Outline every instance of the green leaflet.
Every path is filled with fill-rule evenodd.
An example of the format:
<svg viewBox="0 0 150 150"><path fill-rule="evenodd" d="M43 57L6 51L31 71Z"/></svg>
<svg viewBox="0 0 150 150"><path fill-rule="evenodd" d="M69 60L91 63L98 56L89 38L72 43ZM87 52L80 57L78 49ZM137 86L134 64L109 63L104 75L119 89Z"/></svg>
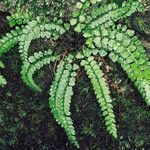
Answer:
<svg viewBox="0 0 150 150"><path fill-rule="evenodd" d="M4 65L2 61L0 61L0 68L4 68Z"/></svg>
<svg viewBox="0 0 150 150"><path fill-rule="evenodd" d="M75 25L77 22L77 20L72 18L70 21L71 26L72 25Z"/></svg>
<svg viewBox="0 0 150 150"><path fill-rule="evenodd" d="M110 60L111 58L113 62L117 62L118 58L119 58L118 55L113 54L115 53L110 53L109 58L110 56Z"/></svg>
<svg viewBox="0 0 150 150"><path fill-rule="evenodd" d="M107 130L108 130L110 134L112 134L116 139L117 137L117 133L115 117L114 113L112 109L112 105L111 103L112 101L109 95L110 93L107 85L103 76L103 74L96 62L95 62L93 57L89 57L88 59L84 60L81 61L81 65L84 66L85 69L89 78L91 79L92 87L93 85L94 91L95 93L101 108L102 114L104 118Z"/></svg>
<svg viewBox="0 0 150 150"><path fill-rule="evenodd" d="M6 81L5 79L1 74L0 76L0 86L2 86L8 83Z"/></svg>

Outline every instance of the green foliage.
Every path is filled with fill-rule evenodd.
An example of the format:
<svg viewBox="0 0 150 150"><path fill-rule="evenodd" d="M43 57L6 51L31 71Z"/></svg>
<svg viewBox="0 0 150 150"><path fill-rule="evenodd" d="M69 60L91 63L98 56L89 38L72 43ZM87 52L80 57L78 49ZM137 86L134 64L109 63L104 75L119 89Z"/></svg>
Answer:
<svg viewBox="0 0 150 150"><path fill-rule="evenodd" d="M69 11L72 6L72 1L68 0L67 1L65 0L33 0L1 0L0 2L1 6L3 6L4 7L0 8L2 11L5 10L14 12L14 10L19 9L24 9L28 10L34 14L36 16L42 15L44 16L46 15L51 18L57 17L60 18L64 18L66 16L66 12L68 14Z"/></svg>
<svg viewBox="0 0 150 150"><path fill-rule="evenodd" d="M53 82L50 91L50 104L51 112L53 113L56 120L65 130L67 135L70 140L75 146L79 148L79 145L76 139L75 132L73 125L72 118L71 120L70 115L71 115L70 110L71 97L73 94L73 89L72 89L75 84L75 80L76 72L75 72L78 68L78 66L74 64L75 65L70 64L72 63L69 57L70 57L69 55L68 60L66 57L66 60L62 61L60 61L60 63L58 66L54 81Z"/></svg>
<svg viewBox="0 0 150 150"><path fill-rule="evenodd" d="M49 62L53 62L59 58L59 56L56 56L52 55L52 51L51 50L47 50L49 51L41 52L41 51L37 53L36 51L34 54L34 55L29 57L28 60L30 61L25 61L22 67L22 71L21 72L22 76L22 80L32 89L38 92L41 92L41 90L35 83L33 79L33 76L35 72L36 71L43 67L44 65L49 64L51 63Z"/></svg>
<svg viewBox="0 0 150 150"><path fill-rule="evenodd" d="M124 17L129 16L136 11L144 11L144 4L140 1L136 1L132 0L123 2L121 7L114 3L110 3L109 5L103 6L100 7L96 6L96 1L92 1L92 3L95 7L89 12L84 11L90 4L90 2L86 0L82 2L78 2L75 9L73 13L74 18L71 19L71 24L75 25L75 31L84 33L82 34L86 39L86 43L89 48L94 49L99 49L101 52L101 48L110 53L109 56L113 61L121 64L123 68L127 73L129 77L135 84L139 91L142 95L145 101L149 106L150 102L150 96L149 92L150 84L149 79L150 81L150 70L149 68L150 64L149 62L142 44L134 34L134 31L128 30L126 26L119 25L115 26L115 21ZM82 19L87 15L87 19ZM80 9L81 13L77 13Z"/></svg>
<svg viewBox="0 0 150 150"><path fill-rule="evenodd" d="M92 85L100 106L102 115L103 115L107 130L113 137L117 138L117 133L115 117L112 106L109 89L103 74L93 56L105 56L108 54L112 61L119 63L126 72L141 94L148 105L150 104L150 64L144 50L142 44L134 34L134 32L127 29L127 26L120 25L116 25L116 21L132 14L137 11L145 11L145 4L139 0L130 0L122 2L121 6L110 2L108 5L101 0L82 0L76 3L70 19L70 23L64 23L63 20L58 17L53 17L49 18L39 16L30 20L31 16L23 12L17 13L7 18L11 27L18 25L22 25L21 28L17 27L9 33L2 37L0 41L0 56L8 51L18 43L19 43L19 50L23 64L21 73L24 83L32 89L38 92L41 92L40 87L34 82L33 77L34 73L45 65L60 59L53 82L50 89L50 93L49 104L52 112L56 120L64 129L71 142L79 149L79 145L77 141L70 110L71 98L73 94L73 87L75 83L76 72L79 68L78 63L84 66L86 72L91 81ZM29 54L30 45L33 40L41 38L50 38L55 42L65 33L70 29L71 25L76 32L82 33L86 41L80 51L74 54L66 55L62 57L58 53L54 53L54 50L34 52L33 56Z"/></svg>
<svg viewBox="0 0 150 150"><path fill-rule="evenodd" d="M52 37L55 40L57 40L61 34L62 34L66 31L64 27L61 26L62 22L62 20L58 20L56 19L52 21L54 22L46 22L40 19L41 18L35 18L37 19L33 20L27 24L23 30L22 29L22 34L20 38L19 48L20 50L18 51L22 54L21 55L23 61L27 61L28 56L28 52L31 41L37 38L41 38L40 37L44 38L44 37L48 38Z"/></svg>
<svg viewBox="0 0 150 150"><path fill-rule="evenodd" d="M32 18L33 17L31 12L26 11L22 10L20 10L18 9L16 13L11 14L11 16L7 16L7 19L10 27L13 27L17 25L23 25L28 23Z"/></svg>
<svg viewBox="0 0 150 150"><path fill-rule="evenodd" d="M0 86L2 86L6 84L7 83L5 79L1 74L0 77Z"/></svg>
<svg viewBox="0 0 150 150"><path fill-rule="evenodd" d="M4 68L4 65L2 61L0 61L0 68Z"/></svg>
<svg viewBox="0 0 150 150"><path fill-rule="evenodd" d="M130 30L127 30L127 27L125 26L120 25L116 26L115 25L112 27L108 27L108 28L104 26L98 27L95 31L95 33L98 29L100 33L100 35L96 35L94 34L92 38L89 38L87 43L90 47L95 48L95 47L99 49L104 48L110 53L109 56L114 62L116 62L120 63L123 68L127 73L132 82L134 82L135 86L136 86L148 105L150 104L149 90L150 86L150 68L149 70L150 65L149 61L141 42L140 42L136 36L134 36L134 32ZM90 39L92 43L88 43Z"/></svg>
<svg viewBox="0 0 150 150"><path fill-rule="evenodd" d="M115 122L115 118L114 113L112 109L112 105L111 103L112 101L109 95L110 93L109 88L108 90L108 85L107 85L105 80L103 76L104 75L97 64L94 60L94 57L89 57L88 59L84 60L81 61L81 65L84 66L85 69L89 78L91 79L91 82L93 86L94 90L95 93L101 108L102 114L104 118L107 129L111 135L112 134L116 139L117 137L117 131Z"/></svg>
<svg viewBox="0 0 150 150"><path fill-rule="evenodd" d="M103 5L99 7L99 5L98 4L102 1L100 0L95 0L91 1L87 0L83 0L82 2L77 2L77 4L73 12L72 17L73 15L72 21L74 18L74 24L76 19L76 26L75 31L80 32L85 29L86 30L91 30L98 26L103 24L106 23L106 26L112 26L114 21L116 21L125 17L129 16L136 11L142 11L146 10L143 8L145 8L143 4L140 0L133 0L125 1L122 3L122 7L120 7L116 4L115 3L111 3L108 5L103 6ZM86 11L92 3L93 6L90 11ZM82 19L86 17L86 21L85 19ZM85 33L84 30L83 33Z"/></svg>
<svg viewBox="0 0 150 150"><path fill-rule="evenodd" d="M6 33L6 35L1 38L0 41L0 56L7 52L8 51L12 48L19 42L19 37L21 33L22 35L22 31L21 28L17 27L16 26L15 30L11 30L10 33Z"/></svg>

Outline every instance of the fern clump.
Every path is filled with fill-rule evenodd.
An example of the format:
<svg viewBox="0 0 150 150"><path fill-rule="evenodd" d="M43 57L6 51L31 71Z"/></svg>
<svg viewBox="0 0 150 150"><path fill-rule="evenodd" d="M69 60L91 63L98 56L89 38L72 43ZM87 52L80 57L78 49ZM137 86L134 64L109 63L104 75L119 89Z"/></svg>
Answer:
<svg viewBox="0 0 150 150"><path fill-rule="evenodd" d="M56 71L55 77L50 88L50 92L49 105L56 121L62 126L71 142L79 149L79 144L76 137L75 131L71 117L70 105L71 103L71 98L73 94L73 90L76 80L77 72L79 65L83 67L90 79L101 110L102 115L104 119L107 131L115 138L117 138L117 130L114 112L111 98L109 88L105 80L104 75L102 70L93 57L98 55L102 57L108 55L111 60L120 64L143 97L144 101L148 106L150 103L150 63L143 47L137 36L134 35L134 31L127 29L127 26L119 24L117 26L116 22L120 19L127 17L137 11L145 11L145 3L140 0L130 0L122 2L121 6L118 5L112 2L108 4L105 3L101 0L82 0L77 2L73 10L70 20L65 24L62 19L56 17L49 19L40 16L32 19L32 13L19 11L15 14L12 14L8 19L10 27L16 26L16 27L0 39L0 56L19 43L19 50L22 62L22 69L21 74L23 82L34 91L39 92L43 90L34 82L33 77L34 73L42 67L55 61L59 61ZM68 54L63 57L55 51L50 49L43 51L35 52L30 57L29 53L30 45L33 40L41 38L50 38L54 41L58 40L63 34L69 32L70 26L75 31L83 34L86 42L75 54Z"/></svg>

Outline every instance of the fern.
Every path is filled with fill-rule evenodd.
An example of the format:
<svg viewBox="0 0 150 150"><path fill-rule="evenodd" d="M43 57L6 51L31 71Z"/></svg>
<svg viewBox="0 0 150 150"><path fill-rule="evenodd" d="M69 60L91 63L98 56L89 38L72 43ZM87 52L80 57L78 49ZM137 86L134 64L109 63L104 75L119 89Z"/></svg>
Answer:
<svg viewBox="0 0 150 150"><path fill-rule="evenodd" d="M35 51L34 55L29 57L28 60L29 61L25 61L22 67L22 71L21 72L22 76L22 80L32 89L38 92L41 92L41 90L35 83L33 79L33 76L35 72L36 71L43 67L44 65L49 64L51 63L49 62L54 62L54 61L59 59L59 56L56 56L52 55L52 51L51 50L47 50L49 51L41 52L41 51L37 53Z"/></svg>
<svg viewBox="0 0 150 150"><path fill-rule="evenodd" d="M84 66L85 69L88 75L88 76L91 80L92 86L93 84L94 91L98 100L99 103L102 111L102 115L104 116L105 122L107 129L111 135L112 134L116 139L117 137L117 131L115 121L115 117L112 109L112 105L111 103L112 101L109 95L110 93L110 92L103 76L103 74L96 62L94 61L94 57L88 57L88 59L84 60L81 61L81 65Z"/></svg>
<svg viewBox="0 0 150 150"><path fill-rule="evenodd" d="M102 1L100 0L83 0L83 2L77 2L77 4L75 9L73 12L73 17L70 21L72 26L73 25L76 25L75 30L75 31L80 32L88 28L93 29L96 27L105 23L107 23L107 26L111 26L113 23L113 22L125 17L129 16L136 11L145 11L143 3L141 3L141 0L133 0L125 1L122 3L122 7L119 7L117 4L113 3L112 3L108 5L99 7L100 6L95 4L98 4ZM85 12L85 9L89 8L89 7L91 3L95 6L91 11ZM83 13L80 13L81 12Z"/></svg>
<svg viewBox="0 0 150 150"><path fill-rule="evenodd" d="M19 38L22 33L22 32L21 28L17 27L16 27L14 31L13 29L10 33L6 33L6 35L1 38L0 41L0 56L7 52L8 51L12 49L10 48L12 48L19 42Z"/></svg>
<svg viewBox="0 0 150 150"><path fill-rule="evenodd" d="M41 20L39 19L41 18L37 18L37 19L30 22L25 27L22 31L23 32L20 38L21 43L20 41L19 46L20 44L19 50L20 48L19 53L20 51L21 55L23 61L27 60L28 56L28 52L31 41L37 38L41 38L40 37L44 38L44 37L48 38L52 37L54 40L58 39L60 35L64 33L66 30L58 24L62 23L61 22L61 20L56 20L56 22L46 23Z"/></svg>
<svg viewBox="0 0 150 150"><path fill-rule="evenodd" d="M49 105L56 121L63 127L72 144L79 148L79 144L76 137L75 131L71 117L70 104L71 106L71 98L73 94L73 88L75 84L78 66L79 64L84 67L87 74L90 79L96 96L98 100L107 130L114 138L117 138L117 133L115 117L113 110L112 101L110 96L110 92L102 71L99 67L93 56L98 55L102 57L108 55L111 60L121 65L128 75L128 76L137 88L143 97L144 100L149 106L150 102L150 63L142 44L134 34L134 31L127 29L127 26L119 24L118 26L115 22L129 16L137 11L145 12L145 2L141 2L141 0L132 0L124 1L121 5L111 2L109 4L105 3L101 0L82 0L77 2L73 10L72 15L69 21L71 23L64 23L63 20L56 17L52 17L48 20L46 17L38 16L34 18L32 12L24 12L23 10L19 10L14 14L8 17L10 27L19 26L12 30L0 39L0 56L7 52L19 43L19 50L22 62L22 69L21 74L23 82L33 90L40 93L43 90L34 82L33 77L34 73L46 65L57 60L58 64L55 76L50 89ZM29 55L30 45L33 40L41 38L50 38L54 41L58 40L63 34L67 34L70 28L75 31L83 34L86 42L76 53L67 55L63 57L54 50L50 50L35 52L31 55Z"/></svg>
<svg viewBox="0 0 150 150"><path fill-rule="evenodd" d="M123 68L127 73L129 77L135 84L135 85L142 94L145 101L149 106L150 102L149 98L149 92L143 87L149 87L150 85L150 68L149 70L150 65L148 59L144 50L142 44L134 34L134 32L130 30L127 30L126 26L124 26L118 25L116 30L115 27L111 28L107 28L104 26L100 27L94 30L96 31L98 30L100 36L94 35L93 34L93 38L89 38L93 43L88 46L93 47L99 48L99 52L102 48L108 49L106 50L110 52L109 56L115 63L116 61L121 64ZM142 85L141 79L144 83L144 85ZM124 31L120 31L120 29L122 30Z"/></svg>
<svg viewBox="0 0 150 150"><path fill-rule="evenodd" d="M79 145L76 139L75 133L72 120L70 117L70 110L71 96L73 95L73 91L72 88L75 84L75 75L76 75L75 71L78 67L76 65L72 65L70 61L72 60L65 59L67 60L62 60L58 66L56 75L51 87L50 92L50 104L51 112L53 113L56 120L65 130L68 137L73 144L77 147L79 147ZM69 56L68 58L70 59Z"/></svg>
<svg viewBox="0 0 150 150"><path fill-rule="evenodd" d="M31 15L34 15L30 12L18 9L16 13L11 14L11 16L7 16L7 19L10 27L14 27L14 26L27 24L32 18L33 16Z"/></svg>

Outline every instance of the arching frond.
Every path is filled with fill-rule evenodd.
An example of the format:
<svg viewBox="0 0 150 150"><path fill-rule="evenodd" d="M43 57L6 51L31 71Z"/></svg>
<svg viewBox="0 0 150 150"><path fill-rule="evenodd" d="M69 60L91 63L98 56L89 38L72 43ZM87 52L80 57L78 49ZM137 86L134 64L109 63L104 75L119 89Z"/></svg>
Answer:
<svg viewBox="0 0 150 150"><path fill-rule="evenodd" d="M73 10L73 17L70 21L71 25L76 25L75 30L75 31L80 32L85 29L93 29L105 23L107 23L108 26L111 26L113 22L131 15L132 14L137 11L144 11L145 9L145 3L140 0L131 0L125 1L123 2L121 7L114 3L110 3L109 5L100 5L101 0L83 0L85 1L77 2L74 12ZM98 4L93 6L93 7L89 4L93 3L91 4ZM89 11L85 11L86 9L91 10Z"/></svg>
<svg viewBox="0 0 150 150"><path fill-rule="evenodd" d="M19 42L20 36L22 33L22 32L21 28L17 27L16 26L15 30L11 30L10 33L5 33L7 34L3 36L0 40L0 56L2 56L2 55L10 50L12 49L10 48L12 48Z"/></svg>
<svg viewBox="0 0 150 150"><path fill-rule="evenodd" d="M56 120L64 129L67 135L71 142L72 143L77 147L79 147L79 145L76 138L74 126L73 128L73 122L70 116L71 115L70 110L71 97L73 94L73 89L72 89L75 84L75 78L76 74L75 70L79 67L76 65L72 65L72 61L71 63L70 60L66 59L61 61L60 62L57 68L57 73L56 71L55 78L51 86L50 93L50 105L51 111L53 114Z"/></svg>
<svg viewBox="0 0 150 150"><path fill-rule="evenodd" d="M93 43L86 43L90 46L99 48L101 50L102 47L106 49L110 52L110 57L114 62L118 61L123 67L123 68L127 73L129 77L135 84L141 94L142 94L145 101L148 105L150 104L150 100L149 93L147 89L150 85L150 64L148 60L148 58L144 49L141 42L140 42L136 36L134 36L134 32L130 30L127 30L127 27L125 26L118 25L117 28L106 28L104 25L94 30L99 31L99 35L95 35L93 31L93 33L91 37L87 41L90 39Z"/></svg>
<svg viewBox="0 0 150 150"><path fill-rule="evenodd" d="M43 67L44 65L49 64L51 63L49 62L54 62L54 61L59 59L59 56L52 55L52 51L51 50L47 50L49 51L41 52L41 51L37 53L36 51L34 54L34 55L29 57L28 60L29 61L25 61L22 67L22 71L21 72L23 81L32 89L36 91L40 92L41 90L35 83L33 79L33 76L35 72Z"/></svg>
<svg viewBox="0 0 150 150"><path fill-rule="evenodd" d="M117 133L115 117L112 107L113 107L111 103L112 101L109 94L110 94L110 92L107 85L105 80L103 76L103 74L96 62L94 60L94 56L93 58L92 56L85 60L83 60L81 61L81 65L84 66L84 67L86 71L88 76L91 80L92 85L97 98L100 105L102 114L104 118L107 129L111 135L113 135L116 139L117 137Z"/></svg>
<svg viewBox="0 0 150 150"><path fill-rule="evenodd" d="M48 23L42 22L39 18L36 20L32 20L34 21L29 22L29 24L25 26L25 29L23 29L23 33L20 38L20 44L19 42L20 47L18 48L20 48L19 53L20 51L21 55L23 61L27 61L29 48L30 44L32 40L37 39L41 37L44 38L44 37L49 38L51 37L52 38L56 40L57 39L58 39L61 34L65 33L66 30L57 23L59 21L55 22Z"/></svg>
<svg viewBox="0 0 150 150"><path fill-rule="evenodd" d="M5 77L4 79L3 75L0 74L0 86L2 86L6 84L7 83ZM4 65L2 61L0 59L0 69L5 67L4 66Z"/></svg>

